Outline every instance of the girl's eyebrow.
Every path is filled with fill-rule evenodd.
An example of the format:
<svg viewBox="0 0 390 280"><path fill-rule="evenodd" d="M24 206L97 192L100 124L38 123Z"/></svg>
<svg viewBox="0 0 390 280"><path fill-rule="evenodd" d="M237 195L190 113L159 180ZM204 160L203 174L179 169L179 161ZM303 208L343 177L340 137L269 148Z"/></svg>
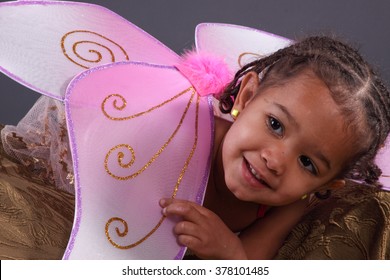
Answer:
<svg viewBox="0 0 390 280"><path fill-rule="evenodd" d="M324 163L328 170L332 169L331 168L331 166L330 162L327 157L326 158L324 154L319 151L315 153L315 155L318 159Z"/></svg>
<svg viewBox="0 0 390 280"><path fill-rule="evenodd" d="M273 105L274 105L280 109L286 116L289 122L290 122L297 128L299 128L299 125L295 118L292 116L288 109L284 105L274 102L273 101Z"/></svg>
<svg viewBox="0 0 390 280"><path fill-rule="evenodd" d="M289 112L288 108L281 104L274 102L273 101L273 105L274 105L280 109L286 116L289 122L297 128L299 128L299 124L298 123L291 113ZM320 151L318 151L313 154L321 161L322 161L329 171L331 169L331 165L329 159Z"/></svg>

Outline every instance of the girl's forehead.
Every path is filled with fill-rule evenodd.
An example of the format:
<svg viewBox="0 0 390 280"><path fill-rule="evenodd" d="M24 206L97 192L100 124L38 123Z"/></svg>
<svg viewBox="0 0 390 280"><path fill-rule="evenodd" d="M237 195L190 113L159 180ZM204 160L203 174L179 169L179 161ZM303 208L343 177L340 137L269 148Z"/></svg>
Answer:
<svg viewBox="0 0 390 280"><path fill-rule="evenodd" d="M307 73L305 72L283 82L263 89L260 84L258 96L260 96L267 100L274 100L274 102L278 102L297 106L305 111L309 110L315 107L327 107L333 111L339 111L339 107L333 100L331 92L324 82L318 78L313 74Z"/></svg>

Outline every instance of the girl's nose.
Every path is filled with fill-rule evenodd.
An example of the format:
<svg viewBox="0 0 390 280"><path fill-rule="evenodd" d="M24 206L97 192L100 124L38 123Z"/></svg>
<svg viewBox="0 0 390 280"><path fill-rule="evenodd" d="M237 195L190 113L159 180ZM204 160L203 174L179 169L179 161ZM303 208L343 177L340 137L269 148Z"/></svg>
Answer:
<svg viewBox="0 0 390 280"><path fill-rule="evenodd" d="M266 166L272 173L276 175L282 175L285 169L285 157L284 152L275 150L265 149L261 151L261 157L263 161L264 161Z"/></svg>

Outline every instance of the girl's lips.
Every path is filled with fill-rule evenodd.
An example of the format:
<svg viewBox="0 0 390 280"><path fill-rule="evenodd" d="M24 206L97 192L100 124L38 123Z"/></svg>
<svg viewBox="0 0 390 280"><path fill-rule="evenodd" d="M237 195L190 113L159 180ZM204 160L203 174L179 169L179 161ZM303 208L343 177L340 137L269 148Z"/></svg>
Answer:
<svg viewBox="0 0 390 280"><path fill-rule="evenodd" d="M262 179L260 174L258 174L254 168L250 165L248 161L244 158L242 166L242 173L244 178L252 187L259 188L270 188L270 187L267 182Z"/></svg>

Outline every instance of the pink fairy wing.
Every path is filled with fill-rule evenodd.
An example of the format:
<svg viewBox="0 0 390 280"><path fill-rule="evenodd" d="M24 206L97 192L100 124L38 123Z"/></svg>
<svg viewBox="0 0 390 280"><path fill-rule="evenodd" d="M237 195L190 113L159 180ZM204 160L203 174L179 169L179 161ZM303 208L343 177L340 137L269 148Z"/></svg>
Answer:
<svg viewBox="0 0 390 280"><path fill-rule="evenodd" d="M242 26L216 23L204 23L198 25L195 32L196 46L198 50L208 52L219 55L225 58L226 63L230 66L232 71L235 72L247 63L260 57L268 55L292 43L292 41L288 39L269 33L259 30Z"/></svg>
<svg viewBox="0 0 390 280"><path fill-rule="evenodd" d="M64 1L13 1L0 3L0 71L28 87L43 94L59 99L63 99L66 87L70 80L76 75L87 69L103 64L129 60L172 65L177 61L178 57L175 53L151 36L115 13L98 5Z"/></svg>
<svg viewBox="0 0 390 280"><path fill-rule="evenodd" d="M68 247L64 259L173 259L182 257L185 250L178 245L172 232L174 221L162 217L159 200L164 197L173 197L195 201L201 204L208 179L213 132L213 117L208 97L200 97L194 90L189 82L173 67L123 62L91 69L78 76L70 85L66 96L65 103L75 169L76 187L76 217Z"/></svg>
<svg viewBox="0 0 390 280"><path fill-rule="evenodd" d="M390 191L390 138L388 137L386 144L379 152L376 158L376 164L381 168L382 172L382 174L379 180L380 182L383 186L383 188Z"/></svg>

